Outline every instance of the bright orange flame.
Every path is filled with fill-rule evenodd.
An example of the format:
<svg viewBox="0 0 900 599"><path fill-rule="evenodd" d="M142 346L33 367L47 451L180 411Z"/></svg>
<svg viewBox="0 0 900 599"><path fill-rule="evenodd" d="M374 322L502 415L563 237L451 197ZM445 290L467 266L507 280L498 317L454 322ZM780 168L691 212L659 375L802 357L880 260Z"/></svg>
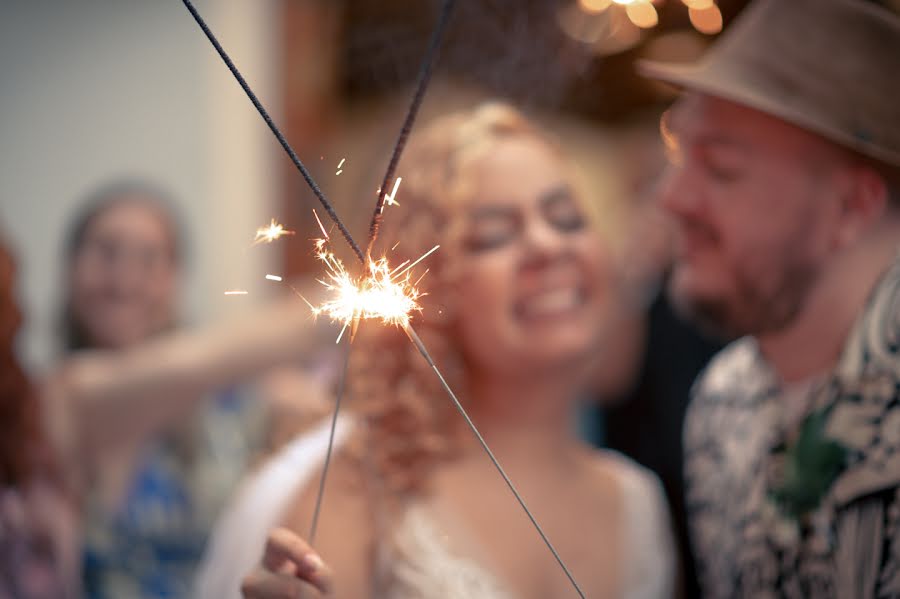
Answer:
<svg viewBox="0 0 900 599"><path fill-rule="evenodd" d="M290 230L286 230L283 225L279 223L273 218L268 226L258 228L254 240L254 244L259 243L270 243L285 235L292 235L296 232Z"/></svg>
<svg viewBox="0 0 900 599"><path fill-rule="evenodd" d="M411 280L412 268L440 247L434 247L412 263L404 263L392 270L384 256L367 264L368 276L356 279L349 274L341 261L326 247L328 239L320 239L315 241L317 257L325 264L327 277L318 281L332 293L333 298L318 306L309 305L315 315L326 315L334 321L344 323L344 329L359 319L379 319L386 324L407 326L412 312L421 309L417 301L422 295Z"/></svg>

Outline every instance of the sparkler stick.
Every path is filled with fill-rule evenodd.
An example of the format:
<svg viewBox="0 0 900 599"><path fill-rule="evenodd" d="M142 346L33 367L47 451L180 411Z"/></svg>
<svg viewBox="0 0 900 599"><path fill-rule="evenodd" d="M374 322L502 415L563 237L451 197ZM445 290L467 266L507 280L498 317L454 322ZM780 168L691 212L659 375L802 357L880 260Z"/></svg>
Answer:
<svg viewBox="0 0 900 599"><path fill-rule="evenodd" d="M491 461L540 536L580 597L584 599L585 595L572 574L543 530L488 445L436 365L420 338L411 325L407 324L402 328L436 375L441 385Z"/></svg>
<svg viewBox="0 0 900 599"><path fill-rule="evenodd" d="M370 255L377 237L381 222L388 186L393 176L428 86L443 36L448 24L451 15L455 0L445 0L420 68L416 88L398 137L381 186L379 190L376 206L370 225L368 245L366 255Z"/></svg>
<svg viewBox="0 0 900 599"><path fill-rule="evenodd" d="M332 220L338 227L344 237L357 255L361 262L365 262L362 251L353 239L349 231L339 218L333 207L303 164L237 68L193 5L190 0L182 0L183 3L240 85L259 113L303 177L306 182Z"/></svg>
<svg viewBox="0 0 900 599"><path fill-rule="evenodd" d="M311 546L314 545L318 522L324 495L326 480L333 451L333 447L339 411L342 399L344 395L350 353L352 346L353 336L352 333L347 347L342 374L340 378L335 405L332 416L327 451L319 483L319 487L311 523L308 541Z"/></svg>

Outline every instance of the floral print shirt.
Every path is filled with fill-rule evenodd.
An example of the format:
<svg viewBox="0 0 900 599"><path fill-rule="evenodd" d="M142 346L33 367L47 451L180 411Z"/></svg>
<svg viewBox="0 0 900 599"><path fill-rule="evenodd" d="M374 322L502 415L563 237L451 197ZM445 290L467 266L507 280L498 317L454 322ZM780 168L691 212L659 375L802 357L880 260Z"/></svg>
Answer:
<svg viewBox="0 0 900 599"><path fill-rule="evenodd" d="M688 514L704 597L833 597L843 599L859 597L900 597L900 260L882 277L850 334L836 368L822 379L798 386L785 386L779 381L750 337L735 342L720 353L696 382L685 428L685 467ZM791 511L779 497L795 495L807 508ZM833 469L826 468L824 455L837 456Z"/></svg>

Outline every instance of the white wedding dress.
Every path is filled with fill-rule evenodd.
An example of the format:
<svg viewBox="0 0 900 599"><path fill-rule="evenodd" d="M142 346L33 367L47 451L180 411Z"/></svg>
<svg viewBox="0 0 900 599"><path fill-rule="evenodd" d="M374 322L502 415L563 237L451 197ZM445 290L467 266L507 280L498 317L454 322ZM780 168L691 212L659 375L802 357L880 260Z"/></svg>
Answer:
<svg viewBox="0 0 900 599"><path fill-rule="evenodd" d="M195 596L199 599L239 599L241 579L259 562L267 533L280 522L292 499L310 480L323 461L327 447L329 423L324 423L316 429L297 438L269 460L241 488L215 528L195 584ZM474 561L449 550L437 521L423 505L412 505L393 532L389 557L378 564L378 584L374 594L380 599L516 599L490 571ZM620 455L609 452L616 468L625 506L624 572L622 599L667 599L673 595L676 562L666 506L659 482L652 474ZM343 443L353 426L347 418L338 421L336 445Z"/></svg>

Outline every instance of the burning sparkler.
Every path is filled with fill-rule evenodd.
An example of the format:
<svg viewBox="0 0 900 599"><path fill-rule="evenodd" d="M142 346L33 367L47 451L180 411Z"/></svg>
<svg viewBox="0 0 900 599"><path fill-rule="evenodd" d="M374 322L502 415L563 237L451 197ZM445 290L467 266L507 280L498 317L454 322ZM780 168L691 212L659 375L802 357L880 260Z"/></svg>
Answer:
<svg viewBox="0 0 900 599"><path fill-rule="evenodd" d="M386 257L368 261L365 277L353 277L341 262L328 247L329 237L315 211L313 211L324 237L315 241L316 256L326 267L326 277L318 281L331 293L331 298L317 307L307 302L315 315L326 315L334 321L343 323L340 339L347 327L360 320L377 319L386 324L406 327L413 312L421 309L417 301L422 295L416 287L418 280L412 282L412 269L439 248L438 244L413 262L406 261L391 269Z"/></svg>
<svg viewBox="0 0 900 599"><path fill-rule="evenodd" d="M386 259L373 262L370 257L378 232L387 195L382 191L392 178L430 79L433 64L455 0L445 0L421 68L412 102L390 159L370 226L369 244L365 255L338 217L333 208L214 35L189 0L182 0L184 4L269 127L351 247L369 272L369 277L348 286L343 285L346 269L325 247L328 236L317 247L328 267L332 283L322 282L337 292L336 298L319 309L345 322L344 329L364 316L400 324L434 372L444 389L474 434L546 545L580 597L584 599L584 593L532 514L449 386L409 322L409 314L419 306L414 302L420 295L410 281L409 270L435 250L437 246L409 265L405 263L390 271ZM332 452L337 418L343 393L343 378L333 414L328 446L310 531L309 540L313 542L325 487L325 481ZM257 230L257 241L273 241L288 232L273 219L269 228ZM385 297L377 292L372 296L367 295L368 291L380 287L388 290L386 303L380 309L368 310L379 303L368 298ZM400 181L398 177L390 199L392 204ZM400 313L398 306L409 309ZM386 307L390 311L387 315L382 311ZM333 314L328 304L336 310Z"/></svg>

